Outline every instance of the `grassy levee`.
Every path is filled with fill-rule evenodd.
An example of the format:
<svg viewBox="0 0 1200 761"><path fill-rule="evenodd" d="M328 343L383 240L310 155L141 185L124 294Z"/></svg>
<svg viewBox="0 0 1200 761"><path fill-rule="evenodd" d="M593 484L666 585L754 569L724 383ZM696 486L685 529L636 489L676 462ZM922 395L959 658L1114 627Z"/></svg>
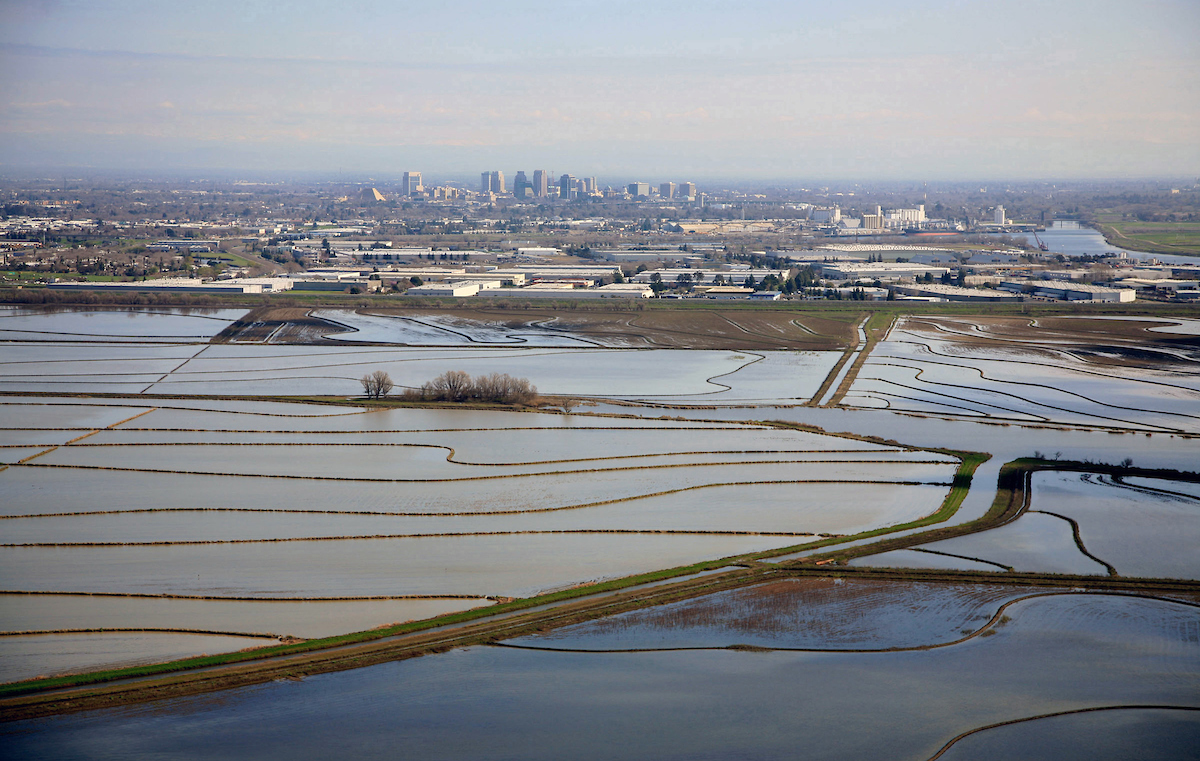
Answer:
<svg viewBox="0 0 1200 761"><path fill-rule="evenodd" d="M826 538L812 542L750 555L746 557L755 560L849 543L923 527L946 521L956 513L971 488L974 473L978 467L991 458L991 454L939 449L930 449L960 458L961 462L954 477L951 488L938 510L922 518L902 524L880 528L852 535ZM794 561L790 564L807 563L811 564L828 560L840 560L844 554L849 558L853 549L838 553L823 553ZM882 550L874 550L880 543L873 543L857 554L873 554ZM901 538L893 541L904 542L909 538ZM925 537L930 532L923 532L919 537ZM922 538L919 543L930 540ZM784 568L789 564L779 564Z"/></svg>
<svg viewBox="0 0 1200 761"><path fill-rule="evenodd" d="M780 564L762 564L754 561L794 551L835 545L943 521L953 515L968 492L975 469L990 458L989 454L935 450L962 458L952 490L936 513L908 524L761 553L751 553L666 569L516 600L504 600L497 605L379 629L228 654L185 659L169 663L34 680L0 686L0 722L205 693L276 680L351 669L497 641L648 606L677 601L784 576L822 576L921 582L1013 584L1195 596L1200 593L1199 582L1174 579L1120 578L1039 573L986 572L927 569L856 568L815 563L886 551L1001 525L1019 516L1027 506L1029 474L1037 470L1072 470L1200 481L1200 473L1020 458L1002 466L992 506L982 519L960 526L942 528ZM644 590L636 587L731 566L743 567L698 578L684 578Z"/></svg>
<svg viewBox="0 0 1200 761"><path fill-rule="evenodd" d="M920 569L849 568L844 565L849 559L987 530L1014 520L1028 508L1030 475L1042 469L1105 473L1118 477L1145 477L1200 482L1200 473L1097 463L1020 458L1001 466L994 501L983 517L961 525L936 528L909 536L887 538L859 547L838 546L944 522L955 515L971 487L974 473L992 455L947 449L909 447L885 438L843 433L828 434L906 449L938 452L960 459L951 488L937 512L904 524L762 552L744 554L664 569L519 599L502 598L496 605L365 631L238 652L188 658L166 663L23 681L0 686L0 720L12 720L208 692L273 680L362 667L501 639L761 581L779 575L825 575L880 579L1088 586L1092 588L1200 593L1200 582L1163 579L1132 579L1033 573L952 571ZM765 558L824 548L834 549L787 563L763 564ZM758 421L763 425L826 433L819 427L782 421ZM698 578L681 578L730 566L742 567ZM674 579L678 581L647 589L637 587Z"/></svg>
<svg viewBox="0 0 1200 761"><path fill-rule="evenodd" d="M100 671L82 674L36 679L0 685L0 699L23 694L90 685L120 680L170 674L176 672L230 665L282 656L297 655L348 645L364 644L391 637L418 633L431 629L462 624L499 615L518 612L531 608L624 589L724 567L742 560L742 555L668 569L665 569L544 594L529 598L519 598L484 607L387 627L288 644L209 656L202 656L163 663Z"/></svg>
<svg viewBox="0 0 1200 761"><path fill-rule="evenodd" d="M853 558L890 551L978 532L1003 525L1019 516L1027 508L1025 484L1029 473L1023 468L1020 459L1002 465L998 478L996 495L990 508L981 518L958 525L938 528L908 536L891 538L863 547L848 548L799 561L812 563L830 561L842 564ZM972 475L979 464L989 459L991 455L975 455L984 458L977 461L968 473L963 473L968 464L965 459L955 478L955 484L946 499L947 507L953 500L953 511L958 509L970 488ZM934 521L927 519L922 525L931 525Z"/></svg>
<svg viewBox="0 0 1200 761"><path fill-rule="evenodd" d="M830 370L821 384L805 406L818 406L820 401L824 398L833 382L839 375L846 363L855 361L858 356L856 335L855 340L851 341L844 350L842 355ZM868 314L866 321L868 325L873 318L875 314ZM859 322L860 316L856 316L855 325ZM852 373L848 373L847 378ZM863 353L866 351L865 346Z"/></svg>
<svg viewBox="0 0 1200 761"><path fill-rule="evenodd" d="M838 406L848 392L856 379L858 374L873 350L886 334L888 329L899 315L884 311L872 312L863 327L866 339L863 349L854 357L853 364L842 380L830 401L830 406Z"/></svg>
<svg viewBox="0 0 1200 761"><path fill-rule="evenodd" d="M906 548L996 528L1014 520L1029 508L1031 496L1029 488L1031 474L1040 471L1059 471L1104 473L1118 477L1141 477L1200 482L1200 473L1085 462L1019 458L1002 465L998 478L997 491L991 507L981 518L959 525L935 529L915 535L884 540L865 547L850 548L844 551L823 554L819 557L803 559L808 562L831 560L842 564L853 558Z"/></svg>
<svg viewBox="0 0 1200 761"><path fill-rule="evenodd" d="M866 538L943 521L954 514L970 486L971 473L991 455L931 449L962 459L951 490L938 511L917 521L851 536L826 538L817 542L712 560L675 568L665 569L533 597L503 602L497 605L384 628L246 651L184 659L173 662L30 680L0 686L0 699L117 681L169 675L180 672L234 665L284 656L295 656L346 646L369 643L396 636L417 634L430 629L464 624L502 614L515 613L531 608L629 588L737 564L753 564L762 558ZM891 440L851 434L829 434L891 446L903 446ZM824 432L817 427L778 421L764 424L791 429ZM0 719L8 712L8 706L0 706Z"/></svg>

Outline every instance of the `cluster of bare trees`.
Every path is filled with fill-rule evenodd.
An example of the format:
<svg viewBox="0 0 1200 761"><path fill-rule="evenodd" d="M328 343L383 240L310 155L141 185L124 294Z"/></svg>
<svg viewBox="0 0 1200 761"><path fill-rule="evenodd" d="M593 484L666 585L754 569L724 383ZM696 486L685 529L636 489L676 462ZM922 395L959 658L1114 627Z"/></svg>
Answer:
<svg viewBox="0 0 1200 761"><path fill-rule="evenodd" d="M388 373L381 370L377 370L372 373L362 376L361 381L365 394L368 398L379 399L388 394L392 389L394 385Z"/></svg>
<svg viewBox="0 0 1200 761"><path fill-rule="evenodd" d="M462 371L449 371L424 384L417 390L406 391L406 397L435 401L479 401L514 404L527 404L537 397L537 390L527 379L514 377L501 373L494 373L473 378L467 373Z"/></svg>

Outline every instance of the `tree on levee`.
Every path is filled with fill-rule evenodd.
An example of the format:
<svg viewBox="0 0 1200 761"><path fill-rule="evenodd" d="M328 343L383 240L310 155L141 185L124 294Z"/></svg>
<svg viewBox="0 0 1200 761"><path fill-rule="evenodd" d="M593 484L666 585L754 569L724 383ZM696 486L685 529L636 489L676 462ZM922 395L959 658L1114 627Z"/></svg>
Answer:
<svg viewBox="0 0 1200 761"><path fill-rule="evenodd" d="M377 370L372 373L362 376L361 381L365 395L369 398L378 399L388 394L392 389L394 384L387 372L381 370Z"/></svg>

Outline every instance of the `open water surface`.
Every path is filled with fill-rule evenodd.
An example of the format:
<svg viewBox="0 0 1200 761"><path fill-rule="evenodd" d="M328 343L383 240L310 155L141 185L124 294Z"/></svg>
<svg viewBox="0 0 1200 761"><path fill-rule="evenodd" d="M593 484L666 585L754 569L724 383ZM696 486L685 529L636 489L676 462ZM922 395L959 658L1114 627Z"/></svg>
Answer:
<svg viewBox="0 0 1200 761"><path fill-rule="evenodd" d="M546 652L484 647L170 702L21 722L0 727L4 756L24 759L160 757L302 759L337 756L439 759L486 758L561 759L763 759L928 758L955 735L989 724L1079 708L1136 704L1200 706L1200 619L1195 608L1163 601L1075 594L1022 601L1009 608L1011 618L992 635L922 652L830 653L707 651L619 653ZM1195 723L1161 723L1145 741L1158 753L1185 746L1195 735ZM1057 742L1075 735L1070 726L1054 734Z"/></svg>

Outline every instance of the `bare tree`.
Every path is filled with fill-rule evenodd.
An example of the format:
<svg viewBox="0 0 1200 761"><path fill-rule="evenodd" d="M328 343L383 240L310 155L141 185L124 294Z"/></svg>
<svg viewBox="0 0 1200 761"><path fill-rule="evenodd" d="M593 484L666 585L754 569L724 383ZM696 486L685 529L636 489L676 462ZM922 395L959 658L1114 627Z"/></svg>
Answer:
<svg viewBox="0 0 1200 761"><path fill-rule="evenodd" d="M392 389L394 385L388 373L381 370L377 370L372 373L362 376L361 381L365 395L369 398L373 398L377 399L387 395Z"/></svg>
<svg viewBox="0 0 1200 761"><path fill-rule="evenodd" d="M419 394L420 398L427 400L446 401L458 401L475 400L502 403L528 403L536 397L538 391L527 379L514 377L501 373L495 373L474 378L462 371L449 371L422 385Z"/></svg>
<svg viewBox="0 0 1200 761"><path fill-rule="evenodd" d="M450 370L423 386L422 390L425 396L434 399L439 399L453 401L461 401L467 398L472 388L472 383L470 375L464 371Z"/></svg>

